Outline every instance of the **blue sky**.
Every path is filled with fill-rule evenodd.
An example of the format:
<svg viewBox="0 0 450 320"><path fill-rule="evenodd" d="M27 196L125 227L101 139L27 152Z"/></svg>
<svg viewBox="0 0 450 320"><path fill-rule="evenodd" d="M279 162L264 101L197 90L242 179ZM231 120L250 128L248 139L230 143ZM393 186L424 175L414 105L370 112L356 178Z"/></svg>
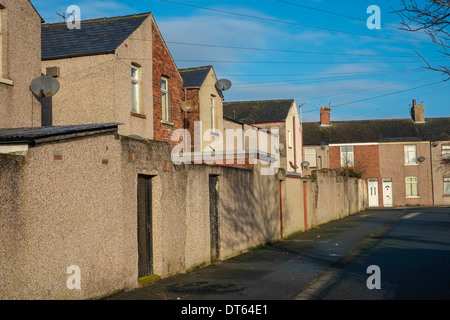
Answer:
<svg viewBox="0 0 450 320"><path fill-rule="evenodd" d="M69 5L79 5L82 19L110 17L147 12L152 12L164 38L179 68L213 65L218 77L230 79L234 85L225 94L225 101L280 99L294 99L301 108L303 121L318 121L320 106L330 105L332 121L371 119L408 118L412 99L424 104L426 117L450 117L450 80L444 83L445 75L425 69L426 65L416 52L420 53L431 65L448 64L450 59L439 53L437 48L426 35L399 30L399 17L391 11L399 6L399 0L348 0L344 1L328 0L226 0L140 0L134 1L112 0L31 0L46 23L63 21L57 13L63 14ZM369 29L366 23L373 13L366 13L370 5L377 5L381 11L381 29Z"/></svg>

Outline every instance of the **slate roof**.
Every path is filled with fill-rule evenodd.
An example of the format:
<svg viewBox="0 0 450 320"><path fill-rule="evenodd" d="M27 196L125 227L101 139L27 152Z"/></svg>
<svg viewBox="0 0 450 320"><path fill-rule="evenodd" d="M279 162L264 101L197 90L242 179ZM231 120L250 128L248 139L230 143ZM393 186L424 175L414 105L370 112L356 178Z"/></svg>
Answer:
<svg viewBox="0 0 450 320"><path fill-rule="evenodd" d="M212 66L203 66L203 67L180 69L179 68L179 72L183 79L184 85L184 87L187 87L200 88L204 81L205 81L206 77L212 68Z"/></svg>
<svg viewBox="0 0 450 320"><path fill-rule="evenodd" d="M332 122L332 126L321 127L319 122L313 122L303 123L303 142L305 146L312 145L319 145L324 142L328 144L353 143L368 143L391 142L422 141L450 141L450 118L427 118L424 123L416 123L410 119L371 120L357 121L342 121Z"/></svg>
<svg viewBox="0 0 450 320"><path fill-rule="evenodd" d="M69 29L66 23L46 24L41 26L42 33L41 37L42 49L42 60L49 60L81 56L113 53L119 45L133 33L152 13L145 13L143 14L119 17L95 19L81 21L81 29Z"/></svg>
<svg viewBox="0 0 450 320"><path fill-rule="evenodd" d="M223 113L224 117L233 120L248 124L252 124L276 122L284 122L288 115L290 109L295 101L292 99L287 99L283 100L267 100L251 101L229 102L223 104Z"/></svg>
<svg viewBox="0 0 450 320"><path fill-rule="evenodd" d="M118 129L119 123L104 123L102 124L72 125L68 126L40 127L10 128L4 128L0 129L0 144L14 144L25 143L33 146L40 143L64 140L72 138L116 131Z"/></svg>

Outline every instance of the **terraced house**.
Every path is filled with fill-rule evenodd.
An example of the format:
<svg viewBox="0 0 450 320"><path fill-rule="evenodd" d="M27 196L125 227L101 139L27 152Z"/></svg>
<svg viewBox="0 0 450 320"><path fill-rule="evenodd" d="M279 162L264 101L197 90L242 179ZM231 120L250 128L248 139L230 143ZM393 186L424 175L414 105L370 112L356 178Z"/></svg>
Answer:
<svg viewBox="0 0 450 320"><path fill-rule="evenodd" d="M127 16L97 19L82 21L80 29L69 29L65 23L47 24L42 25L42 73L58 78L61 85L58 95L43 103L42 120L43 125L62 125L113 122L122 123L119 129L119 134L136 136L159 141L169 141L173 132L177 129L183 128L183 116L180 106L184 98L182 87L183 81L151 13L146 13Z"/></svg>
<svg viewBox="0 0 450 320"><path fill-rule="evenodd" d="M330 121L330 108L325 107L321 109L320 122L314 122L304 123L304 151L305 160L309 162L310 170L314 171L327 168L345 172L350 175L360 176L367 181L368 205L372 207L379 207L419 205L450 205L450 167L449 163L450 153L450 118L426 118L424 106L413 101L410 118L400 119L349 121Z"/></svg>

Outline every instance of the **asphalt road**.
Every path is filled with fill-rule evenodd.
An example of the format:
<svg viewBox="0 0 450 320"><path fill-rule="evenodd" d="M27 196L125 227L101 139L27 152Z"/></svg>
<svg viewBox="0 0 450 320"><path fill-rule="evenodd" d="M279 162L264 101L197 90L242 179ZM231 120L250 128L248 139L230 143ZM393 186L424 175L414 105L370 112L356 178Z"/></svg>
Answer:
<svg viewBox="0 0 450 320"><path fill-rule="evenodd" d="M377 239L373 239L366 249L352 261L344 266L338 275L319 288L310 298L314 299L335 300L373 300L450 300L450 208L417 208L405 211L397 221L382 235ZM368 266L376 266L377 271L367 270ZM378 288L374 284L378 282Z"/></svg>
<svg viewBox="0 0 450 320"><path fill-rule="evenodd" d="M391 208L393 209L370 210L350 216L292 236L287 239L265 245L235 257L188 273L167 278L149 286L111 296L106 300L225 300L229 301L248 300L296 300L349 299L358 300L383 299L450 299L449 291L450 233L450 208ZM366 284L370 276L373 284L381 283L381 289L369 289ZM379 267L379 274L367 272L367 268L374 265Z"/></svg>

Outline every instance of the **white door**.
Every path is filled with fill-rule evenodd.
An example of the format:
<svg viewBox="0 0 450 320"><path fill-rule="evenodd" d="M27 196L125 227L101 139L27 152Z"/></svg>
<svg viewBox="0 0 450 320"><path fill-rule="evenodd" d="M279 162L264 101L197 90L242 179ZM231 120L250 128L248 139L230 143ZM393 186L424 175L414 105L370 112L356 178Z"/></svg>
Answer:
<svg viewBox="0 0 450 320"><path fill-rule="evenodd" d="M393 206L393 200L392 183L392 179L383 179L382 188L383 186L383 204L385 207L389 207Z"/></svg>
<svg viewBox="0 0 450 320"><path fill-rule="evenodd" d="M370 179L369 181L368 179L368 197L369 207L375 207L379 206L378 193L378 180L374 179Z"/></svg>

